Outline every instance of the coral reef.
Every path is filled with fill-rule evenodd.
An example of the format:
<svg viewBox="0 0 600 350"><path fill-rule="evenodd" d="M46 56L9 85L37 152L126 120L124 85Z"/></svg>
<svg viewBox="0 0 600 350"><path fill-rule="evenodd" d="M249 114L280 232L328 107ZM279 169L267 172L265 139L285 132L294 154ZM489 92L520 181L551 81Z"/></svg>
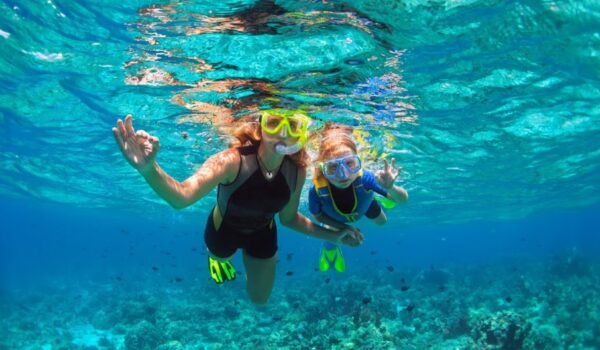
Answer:
<svg viewBox="0 0 600 350"><path fill-rule="evenodd" d="M488 265L470 265L429 268L409 267L405 268L357 271L351 274L325 274L308 270L280 280L268 305L258 308L247 301L242 278L219 287L207 279L175 284L149 279L133 280L117 284L89 281L82 287L79 281L62 280L45 289L11 290L1 300L0 309L5 317L0 320L0 349L46 349L105 350L294 349L486 349L490 350L533 349L600 349L600 279L592 262L576 269L587 273L557 273L552 264L555 260Z"/></svg>

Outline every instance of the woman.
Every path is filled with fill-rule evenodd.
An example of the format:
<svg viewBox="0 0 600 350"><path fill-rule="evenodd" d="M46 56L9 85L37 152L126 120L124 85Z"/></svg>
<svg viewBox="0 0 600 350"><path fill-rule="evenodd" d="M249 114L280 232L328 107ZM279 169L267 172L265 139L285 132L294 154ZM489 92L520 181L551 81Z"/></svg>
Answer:
<svg viewBox="0 0 600 350"><path fill-rule="evenodd" d="M393 159L390 168L384 159L384 169L376 174L362 168L361 160L357 153L357 147L353 137L351 128L339 125L328 125L323 132L313 182L309 195L309 209L317 220L331 227L341 230L353 230L359 235L359 230L349 225L365 216L380 225L386 222L387 218L378 201L386 208L391 208L397 203L402 203L408 201L408 193L401 187L393 184L400 171L394 168L395 164ZM325 242L320 254L319 265L320 271L327 271L332 263L337 272L345 272L345 263L341 250L337 244L329 242ZM374 192L381 196L375 198Z"/></svg>
<svg viewBox="0 0 600 350"><path fill-rule="evenodd" d="M306 176L306 154L302 146L306 140L309 118L300 112L278 110L261 113L260 123L248 122L235 132L236 142L227 149L212 156L191 176L182 183L174 179L161 169L156 160L159 147L159 139L142 130L134 132L131 114L124 121L118 120L113 133L120 148L127 161L142 175L157 194L175 208L180 209L193 204L218 186L217 203L208 218L205 233L205 240L209 253L209 267L212 277L218 283L235 278L234 270L229 261L238 249L244 250L243 259L247 275L247 291L252 302L265 305L269 297L274 283L277 246L276 224L273 216L278 213L282 224L302 233L333 242L356 246L362 242L362 236L351 231L334 231L315 224L297 211L301 192Z"/></svg>

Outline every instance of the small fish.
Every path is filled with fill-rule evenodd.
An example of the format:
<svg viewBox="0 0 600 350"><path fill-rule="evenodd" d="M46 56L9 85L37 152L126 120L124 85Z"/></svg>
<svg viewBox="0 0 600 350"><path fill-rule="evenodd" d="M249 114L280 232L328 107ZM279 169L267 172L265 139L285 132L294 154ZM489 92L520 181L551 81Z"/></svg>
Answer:
<svg viewBox="0 0 600 350"><path fill-rule="evenodd" d="M173 268L177 268L177 265L175 264L171 264L172 269Z"/></svg>
<svg viewBox="0 0 600 350"><path fill-rule="evenodd" d="M359 59L350 59L345 61L345 63L349 65L359 65L364 64L364 61Z"/></svg>
<svg viewBox="0 0 600 350"><path fill-rule="evenodd" d="M509 296L508 296L505 298L506 302L511 303L512 302L512 298Z"/></svg>
<svg viewBox="0 0 600 350"><path fill-rule="evenodd" d="M196 247L192 247L191 250L195 252L197 251L197 248Z"/></svg>
<svg viewBox="0 0 600 350"><path fill-rule="evenodd" d="M442 292L446 290L446 287L444 285L440 285L438 288L440 292Z"/></svg>
<svg viewBox="0 0 600 350"><path fill-rule="evenodd" d="M401 283L405 283L405 279L403 276L401 279Z"/></svg>
<svg viewBox="0 0 600 350"><path fill-rule="evenodd" d="M189 136L190 135L186 132L185 131L181 132L181 137L185 140L187 140Z"/></svg>
<svg viewBox="0 0 600 350"><path fill-rule="evenodd" d="M407 305L405 308L406 311L411 312L414 310L415 306L415 305L411 303L412 304Z"/></svg>
<svg viewBox="0 0 600 350"><path fill-rule="evenodd" d="M286 276L291 276L295 273L292 271L287 271L286 274Z"/></svg>
<svg viewBox="0 0 600 350"><path fill-rule="evenodd" d="M326 284L330 282L331 279L329 277L325 279L325 282Z"/></svg>
<svg viewBox="0 0 600 350"><path fill-rule="evenodd" d="M378 253L374 250L371 250L370 253L372 255L374 255Z"/></svg>
<svg viewBox="0 0 600 350"><path fill-rule="evenodd" d="M393 272L394 271L394 267L392 266L387 266L386 268L389 272Z"/></svg>
<svg viewBox="0 0 600 350"><path fill-rule="evenodd" d="M121 276L117 276L116 279L118 281L122 281L122 277Z"/></svg>
<svg viewBox="0 0 600 350"><path fill-rule="evenodd" d="M365 297L362 299L362 303L365 305L368 305L372 300L372 298L370 297Z"/></svg>
<svg viewBox="0 0 600 350"><path fill-rule="evenodd" d="M288 255L287 253L286 260L288 261L292 261L293 255L293 253L289 253Z"/></svg>
<svg viewBox="0 0 600 350"><path fill-rule="evenodd" d="M313 270L316 272L319 272L320 271L319 268L315 267Z"/></svg>
<svg viewBox="0 0 600 350"><path fill-rule="evenodd" d="M402 286L401 288L401 292L402 291L404 292L409 290L411 288L408 286Z"/></svg>
<svg viewBox="0 0 600 350"><path fill-rule="evenodd" d="M175 277L175 281L179 283L183 281L184 280L180 277Z"/></svg>
<svg viewBox="0 0 600 350"><path fill-rule="evenodd" d="M157 270L158 272L159 268L155 266L152 266L152 270L156 272Z"/></svg>

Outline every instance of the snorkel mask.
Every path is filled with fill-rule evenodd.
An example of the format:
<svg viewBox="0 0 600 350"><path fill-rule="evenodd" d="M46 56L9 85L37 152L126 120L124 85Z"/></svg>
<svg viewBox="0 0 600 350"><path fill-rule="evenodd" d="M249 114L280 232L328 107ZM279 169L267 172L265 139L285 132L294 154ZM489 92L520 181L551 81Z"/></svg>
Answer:
<svg viewBox="0 0 600 350"><path fill-rule="evenodd" d="M308 127L310 119L305 112L298 110L273 109L262 111L260 119L260 126L265 132L274 135L279 134L281 138L291 137L298 138L296 144L288 145L283 142L278 142L275 146L275 151L280 154L287 155L295 153L301 150L305 142L307 141Z"/></svg>
<svg viewBox="0 0 600 350"><path fill-rule="evenodd" d="M351 156L340 157L342 158L332 159L321 163L320 167L321 171L325 178L329 180L344 180L349 179L350 175L354 175L360 171L362 167L360 158L356 155L349 155Z"/></svg>

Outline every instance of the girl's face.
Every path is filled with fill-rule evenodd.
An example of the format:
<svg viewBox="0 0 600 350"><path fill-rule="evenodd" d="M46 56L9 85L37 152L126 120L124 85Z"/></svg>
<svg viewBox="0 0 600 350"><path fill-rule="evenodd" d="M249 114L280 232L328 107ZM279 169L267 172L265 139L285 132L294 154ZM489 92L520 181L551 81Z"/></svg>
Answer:
<svg viewBox="0 0 600 350"><path fill-rule="evenodd" d="M335 177L330 179L326 177L329 183L338 188L343 189L348 187L359 177L359 172L352 173L347 169L339 164L334 163L336 162L331 162L331 169L324 169L329 166L326 164L330 161L347 157L357 156L349 147L345 146L341 146L337 148L323 160L323 171L328 171L331 173L338 173Z"/></svg>

